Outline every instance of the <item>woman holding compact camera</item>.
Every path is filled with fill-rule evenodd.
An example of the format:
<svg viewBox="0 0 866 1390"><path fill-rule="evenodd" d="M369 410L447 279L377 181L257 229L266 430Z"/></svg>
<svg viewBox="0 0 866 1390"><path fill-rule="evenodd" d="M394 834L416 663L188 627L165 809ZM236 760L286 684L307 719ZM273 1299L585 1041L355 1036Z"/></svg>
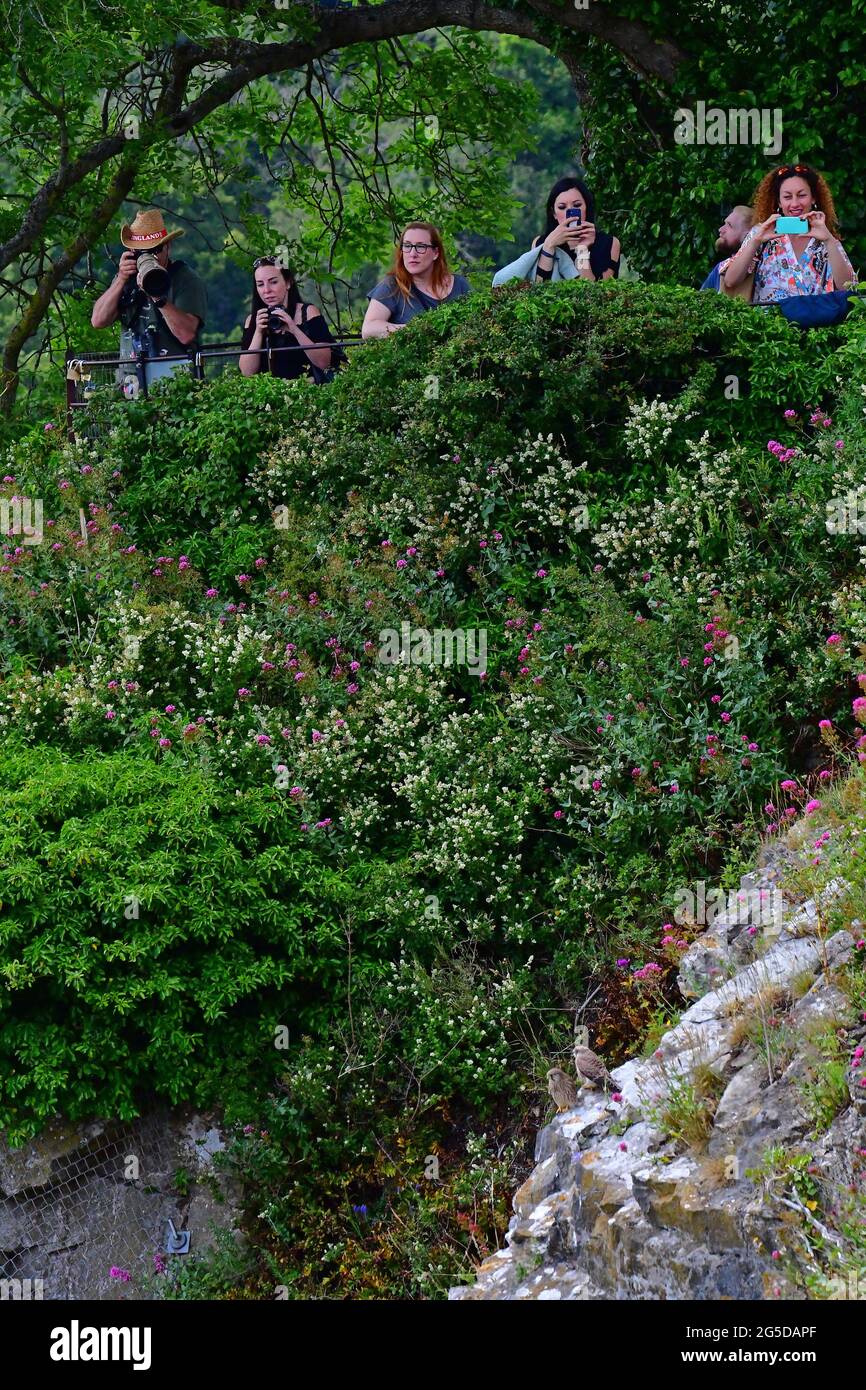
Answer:
<svg viewBox="0 0 866 1390"><path fill-rule="evenodd" d="M243 349L270 349L296 347L304 351L249 352L240 356L239 365L242 375L249 377L265 369L275 376L292 379L308 374L320 383L344 358L342 350L320 345L333 343L333 337L319 309L302 301L293 275L275 256L263 256L253 262L254 280L251 311L245 322L242 338Z"/></svg>
<svg viewBox="0 0 866 1390"><path fill-rule="evenodd" d="M797 296L829 293L856 281L856 274L838 236L838 224L831 193L823 177L809 165L784 165L764 176L756 190L753 202L754 225L736 254L720 265L720 277L726 291L731 292L753 276L752 304L767 305Z"/></svg>
<svg viewBox="0 0 866 1390"><path fill-rule="evenodd" d="M533 242L531 250L498 272L492 283L497 286L513 279L544 281L581 278L592 281L615 278L619 275L621 248L619 239L595 226L594 198L584 181L574 177L566 177L557 182L548 195L545 210L546 221L544 231Z"/></svg>

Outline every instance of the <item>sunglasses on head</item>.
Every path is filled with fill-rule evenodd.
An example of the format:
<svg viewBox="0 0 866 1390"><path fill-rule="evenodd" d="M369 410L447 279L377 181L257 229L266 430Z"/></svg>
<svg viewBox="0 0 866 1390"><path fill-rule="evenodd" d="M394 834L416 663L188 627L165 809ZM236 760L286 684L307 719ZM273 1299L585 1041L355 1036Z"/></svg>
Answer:
<svg viewBox="0 0 866 1390"><path fill-rule="evenodd" d="M784 174L803 173L809 172L808 166L798 164L793 166L782 166L775 171L775 176L779 176Z"/></svg>
<svg viewBox="0 0 866 1390"><path fill-rule="evenodd" d="M279 258L274 256L263 256L254 260L253 265L253 269L257 269L263 267L273 267L281 269L285 268Z"/></svg>

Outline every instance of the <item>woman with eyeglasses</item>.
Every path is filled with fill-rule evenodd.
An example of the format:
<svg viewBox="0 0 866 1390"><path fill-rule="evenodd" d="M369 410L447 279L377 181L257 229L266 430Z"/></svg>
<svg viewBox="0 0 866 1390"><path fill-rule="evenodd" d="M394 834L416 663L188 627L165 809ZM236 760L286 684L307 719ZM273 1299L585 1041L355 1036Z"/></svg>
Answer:
<svg viewBox="0 0 866 1390"><path fill-rule="evenodd" d="M811 167L799 164L782 166L764 176L756 190L753 201L754 225L736 254L718 267L725 288L729 293L753 275L752 303L758 305L772 304L791 297L832 292L856 281L856 273L838 236L838 225L832 196L824 178ZM798 219L801 229L787 230L783 218Z"/></svg>
<svg viewBox="0 0 866 1390"><path fill-rule="evenodd" d="M541 282L580 278L592 281L619 277L621 246L618 238L596 227L594 197L585 182L575 177L565 177L554 185L548 196L545 208L545 228L535 239L529 251L496 273L492 284L497 287L513 279Z"/></svg>
<svg viewBox="0 0 866 1390"><path fill-rule="evenodd" d="M433 224L426 222L413 222L406 227L398 242L390 272L368 295L369 305L361 330L362 338L384 337L400 328L417 315L469 293L471 287L465 277L450 272L440 232Z"/></svg>
<svg viewBox="0 0 866 1390"><path fill-rule="evenodd" d="M296 347L304 351L250 352L240 356L239 365L242 375L249 377L261 371L268 371L275 376L292 379L307 375L320 382L345 358L341 350L319 345L334 341L325 319L318 308L301 300L293 274L274 256L263 256L253 262L254 278L251 311L245 322L242 338L243 349L266 349Z"/></svg>

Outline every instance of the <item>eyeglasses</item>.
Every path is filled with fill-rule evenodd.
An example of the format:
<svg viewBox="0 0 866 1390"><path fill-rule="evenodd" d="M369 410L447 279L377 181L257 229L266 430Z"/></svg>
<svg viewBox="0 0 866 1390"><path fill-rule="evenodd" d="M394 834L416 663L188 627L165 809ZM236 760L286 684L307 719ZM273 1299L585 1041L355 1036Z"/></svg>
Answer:
<svg viewBox="0 0 866 1390"><path fill-rule="evenodd" d="M436 248L430 243L422 243L402 242L401 249L405 252L411 252L413 251L422 253Z"/></svg>
<svg viewBox="0 0 866 1390"><path fill-rule="evenodd" d="M793 166L780 166L775 172L776 176L786 173L806 173L809 167L798 164Z"/></svg>
<svg viewBox="0 0 866 1390"><path fill-rule="evenodd" d="M262 256L253 261L253 269L257 269L263 267L274 267L282 269L283 265L279 258L272 256Z"/></svg>

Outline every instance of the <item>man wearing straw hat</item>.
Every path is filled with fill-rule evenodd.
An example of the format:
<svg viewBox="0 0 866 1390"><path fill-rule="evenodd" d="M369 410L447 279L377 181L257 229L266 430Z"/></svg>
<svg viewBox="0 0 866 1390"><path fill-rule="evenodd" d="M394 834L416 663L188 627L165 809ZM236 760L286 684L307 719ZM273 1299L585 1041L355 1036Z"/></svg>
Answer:
<svg viewBox="0 0 866 1390"><path fill-rule="evenodd" d="M182 230L167 231L162 214L156 209L138 211L132 224L124 224L120 233L124 249L114 281L93 305L91 322L95 329L108 328L120 319L122 326L120 356L127 361L118 376L128 394L135 394L142 375L140 362L137 376L132 364L143 356L147 359L143 367L143 376L147 386L158 379L189 368L189 353L198 346L207 310L206 286L185 262L171 260L170 243L183 234Z"/></svg>

